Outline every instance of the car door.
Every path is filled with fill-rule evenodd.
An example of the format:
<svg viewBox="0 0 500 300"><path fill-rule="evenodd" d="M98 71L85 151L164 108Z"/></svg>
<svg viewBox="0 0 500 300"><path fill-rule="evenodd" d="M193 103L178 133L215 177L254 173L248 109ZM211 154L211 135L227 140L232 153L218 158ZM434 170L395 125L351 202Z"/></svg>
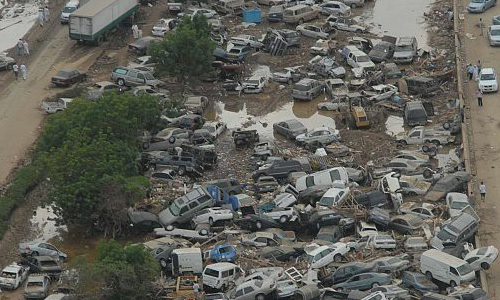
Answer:
<svg viewBox="0 0 500 300"><path fill-rule="evenodd" d="M277 130L280 134L285 135L286 135L289 129L288 126L288 124L284 122L281 122L277 124Z"/></svg>
<svg viewBox="0 0 500 300"><path fill-rule="evenodd" d="M256 290L252 286L248 286L244 288L242 300L251 300L255 299Z"/></svg>
<svg viewBox="0 0 500 300"><path fill-rule="evenodd" d="M200 211L199 211L194 219L195 219L195 222L199 224L202 223L208 223L208 219L210 215L209 216L209 211L208 209L204 209Z"/></svg>

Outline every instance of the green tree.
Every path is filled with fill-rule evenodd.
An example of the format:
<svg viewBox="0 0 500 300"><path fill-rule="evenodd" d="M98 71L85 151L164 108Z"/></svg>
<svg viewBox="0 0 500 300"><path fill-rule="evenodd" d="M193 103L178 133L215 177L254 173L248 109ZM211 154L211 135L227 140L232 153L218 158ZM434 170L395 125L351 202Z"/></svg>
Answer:
<svg viewBox="0 0 500 300"><path fill-rule="evenodd" d="M175 77L179 82L183 82L190 77L196 77L211 71L213 59L213 52L215 48L215 42L210 39L210 27L205 16L201 14L197 14L192 18L186 16L182 20L174 32L167 35L163 41L152 46L151 53L153 59L157 64L155 70L159 75L166 74Z"/></svg>
<svg viewBox="0 0 500 300"><path fill-rule="evenodd" d="M145 195L145 190L149 184L147 180L138 178L137 160L139 153L140 142L137 136L141 130L153 128L160 118L161 107L156 98L148 96L136 97L129 95L110 94L95 102L75 100L67 110L50 118L42 133L38 143L37 162L45 177L50 179L49 184L51 188L50 199L55 205L57 215L67 224L90 225L97 222L111 235L118 233L124 216L121 212Z"/></svg>

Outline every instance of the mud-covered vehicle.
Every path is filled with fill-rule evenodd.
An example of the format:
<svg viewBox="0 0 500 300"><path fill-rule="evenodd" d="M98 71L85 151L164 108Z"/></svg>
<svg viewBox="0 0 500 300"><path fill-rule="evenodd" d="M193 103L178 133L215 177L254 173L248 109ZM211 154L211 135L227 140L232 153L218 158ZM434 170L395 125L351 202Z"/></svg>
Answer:
<svg viewBox="0 0 500 300"><path fill-rule="evenodd" d="M234 142L237 147L242 146L247 146L252 145L257 142L259 142L259 136L257 130L244 130L238 129L234 131L233 131L232 135L233 139Z"/></svg>

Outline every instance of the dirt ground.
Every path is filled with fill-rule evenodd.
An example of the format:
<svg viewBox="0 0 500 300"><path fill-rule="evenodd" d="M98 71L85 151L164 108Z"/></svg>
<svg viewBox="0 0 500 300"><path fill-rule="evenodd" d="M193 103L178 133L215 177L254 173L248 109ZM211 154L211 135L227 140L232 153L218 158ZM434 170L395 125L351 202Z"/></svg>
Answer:
<svg viewBox="0 0 500 300"><path fill-rule="evenodd" d="M482 246L492 245L500 249L500 231L498 230L500 223L498 216L500 212L497 195L500 194L500 185L498 179L500 175L500 139L498 135L500 124L500 106L498 102L498 93L484 94L484 107L478 107L474 92L478 89L476 82L465 82L464 87L468 106L471 112L471 119L467 120L472 129L472 145L471 150L474 154L477 173L474 182L476 201L479 205L479 211L482 219L479 234ZM481 14L467 14L466 9L467 1L461 0L460 11L466 19L462 23L461 40L462 50L465 54L466 59L464 63L476 64L479 59L483 67L493 67L496 71L500 70L500 62L498 58L500 49L490 47L486 35L480 36L480 29L476 25L481 17L486 27L490 25L493 16L500 14L500 9L498 5ZM496 263L491 266L490 270L486 271L488 282L490 299L500 299L500 265ZM483 180L487 187L486 201L480 201L478 186ZM464 70L464 79L466 79Z"/></svg>

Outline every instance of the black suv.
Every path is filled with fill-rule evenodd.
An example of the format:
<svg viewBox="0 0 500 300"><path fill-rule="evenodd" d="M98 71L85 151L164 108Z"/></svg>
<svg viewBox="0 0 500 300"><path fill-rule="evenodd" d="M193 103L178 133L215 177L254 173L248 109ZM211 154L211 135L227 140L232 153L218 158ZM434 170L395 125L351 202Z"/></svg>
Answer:
<svg viewBox="0 0 500 300"><path fill-rule="evenodd" d="M268 165L264 165L261 169L257 170L251 175L255 182L259 177L264 176L271 176L279 180L285 180L288 178L288 174L292 172L303 172L304 170L303 165L299 161L293 160L287 160L283 161L277 160Z"/></svg>
<svg viewBox="0 0 500 300"><path fill-rule="evenodd" d="M238 129L232 133L233 139L234 142L236 146L245 146L252 145L256 142L259 142L259 136L257 132L257 130L244 130Z"/></svg>
<svg viewBox="0 0 500 300"><path fill-rule="evenodd" d="M192 130L200 129L203 125L204 124L204 120L200 115L192 114L189 114L182 116L174 120L172 123L168 124L168 127L175 127Z"/></svg>
<svg viewBox="0 0 500 300"><path fill-rule="evenodd" d="M189 156L184 156L172 155L164 151L157 153L150 153L148 159L149 164L149 168L155 169L159 166L169 167L171 169L177 172L180 176L186 175L186 173L191 173L200 176L204 169L196 159L196 158Z"/></svg>

